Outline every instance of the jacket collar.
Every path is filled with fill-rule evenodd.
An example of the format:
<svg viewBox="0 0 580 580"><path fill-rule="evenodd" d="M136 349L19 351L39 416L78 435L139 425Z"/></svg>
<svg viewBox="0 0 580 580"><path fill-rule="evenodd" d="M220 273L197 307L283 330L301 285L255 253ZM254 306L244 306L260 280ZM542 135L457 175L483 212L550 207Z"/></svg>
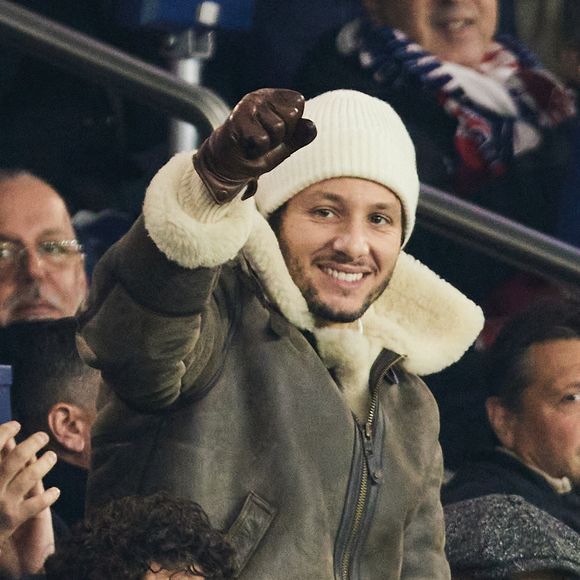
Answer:
<svg viewBox="0 0 580 580"><path fill-rule="evenodd" d="M481 330L484 321L481 309L451 285L440 278L428 268L405 252L401 252L389 286L365 314L362 319L365 334L370 340L377 341L383 349L402 354L405 358L401 365L408 371L422 376L440 371L458 360L474 341ZM256 211L250 236L243 249L243 254L260 281L268 300L274 304L289 321L300 329L310 331L319 339L322 334L339 333L347 337L352 331L315 328L314 319L303 296L289 274L274 233L265 219Z"/></svg>

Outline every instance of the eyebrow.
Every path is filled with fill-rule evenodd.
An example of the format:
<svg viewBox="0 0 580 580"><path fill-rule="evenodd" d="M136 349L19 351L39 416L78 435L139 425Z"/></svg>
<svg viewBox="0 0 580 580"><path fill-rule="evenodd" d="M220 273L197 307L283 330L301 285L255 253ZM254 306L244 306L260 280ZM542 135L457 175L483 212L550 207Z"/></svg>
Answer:
<svg viewBox="0 0 580 580"><path fill-rule="evenodd" d="M344 197L340 195L336 194L332 192L327 192L322 190L313 192L313 195L319 195L323 199L337 203L344 203ZM371 207L377 210L390 210L396 208L400 206L400 202L398 203L398 198L394 197L396 198L391 202L378 202Z"/></svg>
<svg viewBox="0 0 580 580"><path fill-rule="evenodd" d="M544 391L546 396L552 399L559 399L563 395L575 391L580 391L580 381L573 381L567 384L556 385L551 381L543 384Z"/></svg>
<svg viewBox="0 0 580 580"><path fill-rule="evenodd" d="M66 233L64 229L60 228L50 228L42 231L37 237L37 240L51 236L57 236L63 239L76 239L76 235L73 229L73 233ZM0 241L21 242L20 236L13 234L9 232L0 232Z"/></svg>

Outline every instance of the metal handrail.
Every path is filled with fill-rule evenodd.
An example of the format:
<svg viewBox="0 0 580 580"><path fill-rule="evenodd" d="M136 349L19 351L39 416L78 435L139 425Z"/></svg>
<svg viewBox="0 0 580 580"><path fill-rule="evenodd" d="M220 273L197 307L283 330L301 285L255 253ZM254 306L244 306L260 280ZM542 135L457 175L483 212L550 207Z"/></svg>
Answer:
<svg viewBox="0 0 580 580"><path fill-rule="evenodd" d="M544 277L580 286L580 249L511 220L501 215L422 183L420 200L417 211L417 222L427 229L464 245L472 247L489 256Z"/></svg>
<svg viewBox="0 0 580 580"><path fill-rule="evenodd" d="M4 0L0 0L0 41L71 72L113 88L131 98L160 109L170 115L192 123L205 135L223 122L229 112L227 105L212 91L185 83L167 72L143 62L92 38L44 18ZM429 186L423 184L417 215L418 222L432 231L477 249L500 260L541 275L580 286L580 250L494 213Z"/></svg>
<svg viewBox="0 0 580 580"><path fill-rule="evenodd" d="M217 95L209 89L189 84L171 74L90 37L4 0L0 0L0 42L53 64L96 83L105 85L140 102L161 110L165 113L196 125L204 137L224 121L230 111L228 105Z"/></svg>

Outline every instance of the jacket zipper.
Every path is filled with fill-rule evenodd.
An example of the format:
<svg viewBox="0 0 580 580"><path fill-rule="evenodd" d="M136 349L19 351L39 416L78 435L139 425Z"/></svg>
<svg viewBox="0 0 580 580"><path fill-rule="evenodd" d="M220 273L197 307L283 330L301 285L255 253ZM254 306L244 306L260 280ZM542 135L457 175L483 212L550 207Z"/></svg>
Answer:
<svg viewBox="0 0 580 580"><path fill-rule="evenodd" d="M360 483L354 513L354 517L346 548L341 559L341 580L349 580L353 554L353 549L360 534L361 530L361 526L367 503L369 491L369 474L375 480L374 474L370 474L368 464L367 455L368 451L372 449L372 429L374 422L378 403L379 389L377 385L373 391L368 415L363 430L357 422L357 430L363 440L363 452L360 465L361 473ZM405 358L403 356L399 356L387 366L381 374L381 376L388 371L396 364Z"/></svg>

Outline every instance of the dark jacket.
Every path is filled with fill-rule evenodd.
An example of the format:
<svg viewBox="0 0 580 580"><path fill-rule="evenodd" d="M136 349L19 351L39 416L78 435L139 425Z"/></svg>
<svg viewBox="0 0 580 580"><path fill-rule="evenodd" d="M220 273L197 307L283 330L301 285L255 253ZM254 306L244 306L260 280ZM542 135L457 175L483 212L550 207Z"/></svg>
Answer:
<svg viewBox="0 0 580 580"><path fill-rule="evenodd" d="M47 473L43 480L45 488L58 487L61 491L59 498L52 507L53 511L64 521L69 528L84 518L84 512L86 488L88 474L87 470L69 463L61 459L57 463L52 470Z"/></svg>
<svg viewBox="0 0 580 580"><path fill-rule="evenodd" d="M102 393L99 414L93 430L93 463L88 490L89 508L116 496L150 493L160 489L198 501L208 513L213 525L226 530L236 550L240 577L251 579L442 579L450 577L443 549L443 519L439 496L442 468L436 403L422 381L408 370L410 364L424 368L459 357L481 328L481 311L408 256L401 255L387 291L392 301L377 299L365 332L385 328L391 337L407 337L405 358L383 346L375 360L366 357L363 377L371 395L369 415L356 420L336 379L360 334L343 330L330 335L348 340L338 352L332 351L326 329L308 331L306 302L291 279L272 231L250 202L233 201L229 207L215 207L192 167L190 156L182 153L171 160L152 182L145 204L144 217L96 266L88 311L82 320L81 352L89 363L100 369L110 391ZM382 309L391 314L401 302L410 322L398 318L393 332L382 318ZM415 284L402 274L414 270L428 285ZM329 367L322 351L333 353L338 364ZM430 307L435 303L443 310L430 318ZM363 364L363 357L350 362L359 371ZM425 338L432 348L422 348Z"/></svg>
<svg viewBox="0 0 580 580"><path fill-rule="evenodd" d="M489 450L481 453L472 461L464 465L444 487L442 491L442 500L444 505L492 494L519 495L528 502L545 511L580 533L580 496L575 492L560 494L538 473L530 469L515 458L499 450Z"/></svg>

